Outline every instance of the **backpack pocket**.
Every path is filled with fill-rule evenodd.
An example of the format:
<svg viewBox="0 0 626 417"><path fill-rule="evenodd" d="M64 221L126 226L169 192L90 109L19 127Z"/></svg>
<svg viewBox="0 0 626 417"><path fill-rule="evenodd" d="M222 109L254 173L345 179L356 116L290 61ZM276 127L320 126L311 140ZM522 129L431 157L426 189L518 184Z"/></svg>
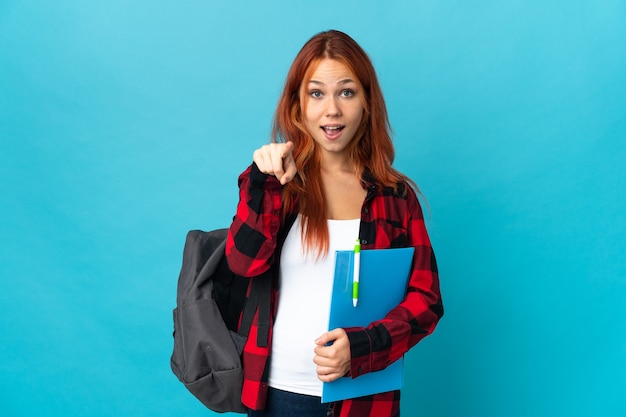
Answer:
<svg viewBox="0 0 626 417"><path fill-rule="evenodd" d="M226 326L213 299L201 299L174 309L174 349L171 359L171 367L173 372L191 393L210 409L216 411L234 411L245 412L246 408L241 403L241 392L243 384L243 370L241 362L241 351L246 338L238 334L232 335ZM236 346L233 336L238 341Z"/></svg>

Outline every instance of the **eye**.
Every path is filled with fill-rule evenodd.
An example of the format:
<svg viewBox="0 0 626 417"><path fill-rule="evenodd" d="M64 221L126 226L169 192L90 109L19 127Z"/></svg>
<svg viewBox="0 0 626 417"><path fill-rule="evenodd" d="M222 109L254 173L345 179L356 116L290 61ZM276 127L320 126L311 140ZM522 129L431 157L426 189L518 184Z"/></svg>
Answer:
<svg viewBox="0 0 626 417"><path fill-rule="evenodd" d="M352 97L356 94L355 93L353 90L349 89L344 89L346 90L342 90L340 94L342 98L343 97Z"/></svg>
<svg viewBox="0 0 626 417"><path fill-rule="evenodd" d="M313 98L321 98L322 96L322 92L319 90L311 90L310 92L309 90L309 95Z"/></svg>

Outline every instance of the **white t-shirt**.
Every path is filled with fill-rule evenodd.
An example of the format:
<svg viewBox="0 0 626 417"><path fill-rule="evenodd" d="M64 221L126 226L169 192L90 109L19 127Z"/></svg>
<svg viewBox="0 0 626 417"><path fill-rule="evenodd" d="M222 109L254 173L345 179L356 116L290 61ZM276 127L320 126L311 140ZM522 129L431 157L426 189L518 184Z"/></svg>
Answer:
<svg viewBox="0 0 626 417"><path fill-rule="evenodd" d="M280 264L280 292L278 304L277 316L273 329L272 353L270 365L269 385L277 389L308 395L321 396L322 383L317 377L316 366L313 362L315 344L314 340L329 330L328 325L334 275L335 250L352 250L359 233L360 219L348 220L328 220L330 242L328 254L316 260L316 253L304 254L301 238L301 218L299 214L296 221L290 230L282 250Z"/></svg>

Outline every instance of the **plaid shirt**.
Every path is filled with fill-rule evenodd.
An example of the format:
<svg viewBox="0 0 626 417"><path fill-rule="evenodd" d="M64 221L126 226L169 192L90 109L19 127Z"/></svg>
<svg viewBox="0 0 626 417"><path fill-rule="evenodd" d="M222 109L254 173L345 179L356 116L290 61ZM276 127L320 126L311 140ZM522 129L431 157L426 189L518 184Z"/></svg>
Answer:
<svg viewBox="0 0 626 417"><path fill-rule="evenodd" d="M351 377L383 369L401 357L413 346L432 332L443 313L436 262L425 226L422 211L414 191L405 184L401 186L405 196L400 196L391 189L378 187L364 177L363 184L368 192L361 211L360 237L363 250L414 246L415 250L412 270L405 299L382 319L372 323L366 328L346 328L351 348ZM293 221L280 224L283 217L281 195L282 187L276 178L262 173L253 164L239 176L240 200L227 239L226 254L230 267L236 274L253 277L273 269L276 279L282 244ZM256 346L258 313L255 317L243 354L244 378L242 401L249 409L264 409L268 388L269 359L271 352L271 322L270 327L270 343L265 347ZM393 391L334 403L333 415L339 417L392 417L400 411L400 391ZM278 294L275 286L272 295L272 321L275 316ZM294 219L296 213L288 213L287 218Z"/></svg>

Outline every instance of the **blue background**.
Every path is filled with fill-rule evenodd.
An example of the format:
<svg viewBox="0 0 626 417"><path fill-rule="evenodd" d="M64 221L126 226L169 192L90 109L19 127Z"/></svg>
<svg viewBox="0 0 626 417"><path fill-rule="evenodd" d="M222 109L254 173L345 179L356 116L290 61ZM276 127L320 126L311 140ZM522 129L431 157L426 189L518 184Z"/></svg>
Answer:
<svg viewBox="0 0 626 417"><path fill-rule="evenodd" d="M178 382L170 370L172 310L186 230L228 226L237 200L236 175L250 163L252 150L268 140L272 114L288 67L304 41L317 32L334 27L349 33L371 54L385 92L397 148L396 166L418 182L430 205L429 231L439 260L446 315L435 333L407 355L402 407L405 416L626 416L626 258L623 245L626 234L626 115L626 4L622 1L343 1L292 2L140 1L0 0L0 414L10 416L146 416L211 415Z"/></svg>

